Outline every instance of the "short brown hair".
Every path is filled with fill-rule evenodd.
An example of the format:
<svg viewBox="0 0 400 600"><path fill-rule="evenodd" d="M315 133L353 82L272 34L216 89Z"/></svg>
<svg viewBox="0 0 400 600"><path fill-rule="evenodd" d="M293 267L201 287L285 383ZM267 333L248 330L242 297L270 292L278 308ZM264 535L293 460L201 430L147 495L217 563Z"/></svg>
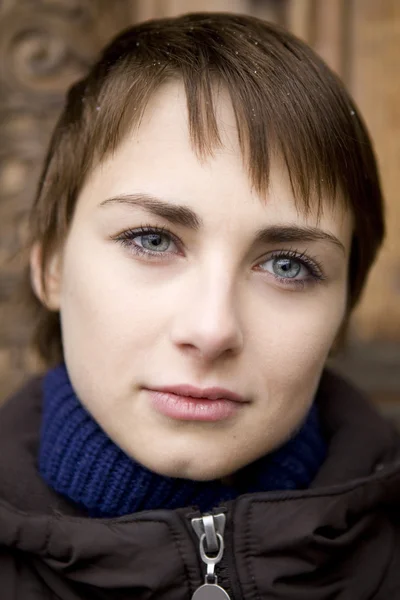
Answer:
<svg viewBox="0 0 400 600"><path fill-rule="evenodd" d="M32 242L41 244L43 275L52 250L64 241L73 216L76 200L90 170L117 147L126 133L138 125L149 98L162 83L171 78L179 78L185 86L190 132L193 147L199 156L211 153L220 142L217 122L213 106L215 84L224 86L229 92L236 118L242 154L253 186L259 193L267 190L272 152L277 151L286 164L296 200L304 211L310 210L312 199L317 199L319 210L324 202L340 202L351 210L355 224L350 261L348 289L348 315L358 301L368 273L384 236L383 203L376 163L368 133L352 100L339 80L319 57L304 43L279 27L249 16L213 13L209 14L192 14L142 23L125 30L108 45L87 76L70 89L65 106L53 134L31 214ZM35 344L42 356L50 365L63 358L59 315L48 310L30 294L37 311Z"/></svg>

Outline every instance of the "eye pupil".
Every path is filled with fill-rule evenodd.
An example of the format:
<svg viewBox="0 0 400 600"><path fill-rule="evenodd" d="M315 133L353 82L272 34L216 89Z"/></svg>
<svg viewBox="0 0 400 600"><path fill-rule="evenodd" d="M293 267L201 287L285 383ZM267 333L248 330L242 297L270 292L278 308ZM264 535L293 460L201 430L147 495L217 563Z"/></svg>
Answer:
<svg viewBox="0 0 400 600"><path fill-rule="evenodd" d="M158 234L150 234L147 236L151 244L157 247L160 245L161 241L161 236Z"/></svg>
<svg viewBox="0 0 400 600"><path fill-rule="evenodd" d="M168 249L170 242L167 235L165 235L158 233L150 233L141 236L143 247L149 249L155 249L164 251Z"/></svg>
<svg viewBox="0 0 400 600"><path fill-rule="evenodd" d="M279 264L279 267L283 269L285 271L289 271L290 269L291 262L287 259L285 260L281 260Z"/></svg>
<svg viewBox="0 0 400 600"><path fill-rule="evenodd" d="M277 275L282 275L292 277L296 277L299 273L301 269L301 265L298 262L288 258L282 258L276 260L275 266L274 270Z"/></svg>

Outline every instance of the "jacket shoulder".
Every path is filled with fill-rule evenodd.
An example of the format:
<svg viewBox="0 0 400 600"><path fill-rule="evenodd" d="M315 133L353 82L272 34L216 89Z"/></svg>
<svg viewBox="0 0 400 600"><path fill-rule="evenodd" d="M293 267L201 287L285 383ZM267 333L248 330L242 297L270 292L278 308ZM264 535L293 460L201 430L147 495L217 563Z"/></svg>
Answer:
<svg viewBox="0 0 400 600"><path fill-rule="evenodd" d="M35 571L25 553L21 553L12 549L3 548L0 554L0 571L1 593L1 600L55 600L56 596L43 583L39 575Z"/></svg>
<svg viewBox="0 0 400 600"><path fill-rule="evenodd" d="M40 442L40 433L42 414L43 390L43 376L37 376L29 381L14 395L7 399L0 409L0 500L17 509L27 512L52 514L53 510L60 510L72 515L78 514L82 512L69 501L51 489L38 474L37 465L37 459Z"/></svg>
<svg viewBox="0 0 400 600"><path fill-rule="evenodd" d="M371 600L386 600L390 599L395 600L400 599L400 517L397 510L386 514L392 528L392 540L390 558L388 565L380 586L376 593Z"/></svg>

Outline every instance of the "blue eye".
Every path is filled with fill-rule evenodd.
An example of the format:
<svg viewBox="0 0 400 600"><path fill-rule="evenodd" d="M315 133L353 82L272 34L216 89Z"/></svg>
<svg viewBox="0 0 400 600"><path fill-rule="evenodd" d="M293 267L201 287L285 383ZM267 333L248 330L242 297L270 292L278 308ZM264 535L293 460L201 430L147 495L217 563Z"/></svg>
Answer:
<svg viewBox="0 0 400 600"><path fill-rule="evenodd" d="M288 286L290 285L304 288L308 284L317 282L321 282L325 279L321 266L316 259L313 260L303 253L301 254L292 250L288 251L281 250L272 254L269 258L259 265L267 265L271 264L270 268L266 267L260 269L271 274L281 283Z"/></svg>
<svg viewBox="0 0 400 600"><path fill-rule="evenodd" d="M319 283L325 280L322 268L318 261L303 253L299 253L293 250L281 250L271 254L268 259L259 264L260 270L272 276L275 281L287 287L302 289L314 283ZM169 259L171 255L179 254L180 241L167 229L151 226L141 226L140 228L127 230L123 232L115 239L131 252L149 259L160 260ZM264 267L272 263L271 267Z"/></svg>
<svg viewBox="0 0 400 600"><path fill-rule="evenodd" d="M298 276L303 266L298 261L288 258L280 258L278 259L273 259L274 264L273 269L275 274L287 278L294 278Z"/></svg>
<svg viewBox="0 0 400 600"><path fill-rule="evenodd" d="M162 258L167 257L171 254L177 254L176 250L171 252L170 249L171 245L176 247L178 242L175 242L175 237L169 232L161 228L143 226L137 229L124 231L117 239L123 246L136 254L146 256L149 258Z"/></svg>
<svg viewBox="0 0 400 600"><path fill-rule="evenodd" d="M148 233L150 234L140 235L136 237L141 240L141 246L145 249L150 251L154 251L161 252L168 250L170 244L170 240L169 240L167 235L158 233Z"/></svg>

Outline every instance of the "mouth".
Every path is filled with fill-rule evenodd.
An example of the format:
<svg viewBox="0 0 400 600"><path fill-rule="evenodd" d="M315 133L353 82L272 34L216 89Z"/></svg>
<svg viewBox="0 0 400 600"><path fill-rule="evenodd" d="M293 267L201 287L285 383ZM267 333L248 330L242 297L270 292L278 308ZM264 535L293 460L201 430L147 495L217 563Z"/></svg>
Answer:
<svg viewBox="0 0 400 600"><path fill-rule="evenodd" d="M176 385L152 388L155 391L166 393L174 394L178 396L187 397L210 400L214 400L223 399L235 402L246 402L245 398L234 392L228 389L214 386L215 387L200 388L186 384L179 384L181 385Z"/></svg>
<svg viewBox="0 0 400 600"><path fill-rule="evenodd" d="M189 385L179 385L150 389L146 389L152 406L157 412L165 416L176 420L189 421L203 421L213 422L226 420L236 415L247 401L242 396L223 388L216 387L200 389Z"/></svg>

